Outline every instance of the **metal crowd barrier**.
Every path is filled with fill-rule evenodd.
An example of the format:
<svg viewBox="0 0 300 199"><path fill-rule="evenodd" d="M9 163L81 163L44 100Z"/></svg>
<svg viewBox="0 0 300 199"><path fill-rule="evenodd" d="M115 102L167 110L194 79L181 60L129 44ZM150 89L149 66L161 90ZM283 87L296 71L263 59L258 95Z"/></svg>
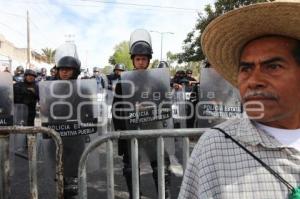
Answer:
<svg viewBox="0 0 300 199"><path fill-rule="evenodd" d="M201 135L207 128L192 128L188 129L164 129L142 130L138 130L116 131L109 134L103 135L89 144L83 153L80 160L78 173L79 179L79 199L87 199L87 185L86 164L89 153L91 152L102 144L107 142L107 186L107 199L115 199L114 188L114 178L113 155L113 140L122 139L130 139L131 143L132 171L133 199L139 199L139 185L138 152L138 139L142 139L157 138L157 148L158 170L158 195L159 199L164 199L165 197L164 162L164 142L163 137L184 137L183 146L183 166L185 170L188 159L190 154L189 147L189 136L197 136Z"/></svg>
<svg viewBox="0 0 300 199"><path fill-rule="evenodd" d="M30 189L30 199L38 199L37 178L37 147L36 143L37 139L37 134L40 133L46 134L51 137L52 137L56 145L56 191L58 199L63 199L63 178L62 155L63 149L62 145L62 141L60 135L55 131L51 129L43 127L24 127L11 126L7 127L0 127L0 199L14 198L10 196L10 186L9 177L10 173L9 156L9 136L12 134L26 134L28 139L28 153L29 167Z"/></svg>

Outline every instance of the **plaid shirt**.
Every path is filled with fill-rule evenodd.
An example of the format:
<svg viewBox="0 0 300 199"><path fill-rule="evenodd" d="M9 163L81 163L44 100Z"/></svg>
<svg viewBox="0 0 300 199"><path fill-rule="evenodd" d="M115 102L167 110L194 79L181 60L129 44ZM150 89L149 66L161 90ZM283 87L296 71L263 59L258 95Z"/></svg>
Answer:
<svg viewBox="0 0 300 199"><path fill-rule="evenodd" d="M219 131L211 129L202 136L193 151L187 167L179 195L179 199L203 199L210 198L235 199L240 199L244 198L249 199L287 199L289 194L287 187L262 166L259 162L252 157L236 144L226 137ZM263 131L257 129L249 119L234 119L221 124L218 127L224 130L279 174L294 187L300 186L300 152L292 148L286 148L271 136Z"/></svg>

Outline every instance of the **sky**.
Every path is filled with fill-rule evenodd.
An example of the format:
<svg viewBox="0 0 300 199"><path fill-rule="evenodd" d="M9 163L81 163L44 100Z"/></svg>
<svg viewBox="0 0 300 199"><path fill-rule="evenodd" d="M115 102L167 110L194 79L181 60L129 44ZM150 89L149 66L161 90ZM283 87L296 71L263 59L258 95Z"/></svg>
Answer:
<svg viewBox="0 0 300 199"><path fill-rule="evenodd" d="M167 33L163 34L163 52L162 56L164 60L166 52L178 53L182 51L183 41L188 33L194 29L199 12L203 13L204 6L208 4L213 4L214 0L117 0L8 0L0 0L0 33L17 47L26 48L26 12L29 10L31 39L31 49L41 53L41 49L46 47L55 49L67 40L71 40L75 42L80 60L83 68L91 68L95 66L103 67L109 65L108 60L114 51L114 47L122 41L129 40L131 32L138 28L142 28L151 31L157 31L151 33L154 59L160 59L161 54L161 35L157 32L171 32L172 34Z"/></svg>

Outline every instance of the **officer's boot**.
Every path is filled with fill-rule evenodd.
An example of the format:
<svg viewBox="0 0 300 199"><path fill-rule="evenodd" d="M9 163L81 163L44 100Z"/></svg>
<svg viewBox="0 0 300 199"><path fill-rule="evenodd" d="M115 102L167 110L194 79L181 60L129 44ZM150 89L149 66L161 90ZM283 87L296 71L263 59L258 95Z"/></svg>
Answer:
<svg viewBox="0 0 300 199"><path fill-rule="evenodd" d="M167 199L171 199L171 195L170 188L171 182L170 177L171 179L171 173L168 168L169 166L169 165L168 161L165 161L164 178L165 176L165 198ZM152 161L151 164L153 172L153 178L156 186L157 194L158 192L158 170L157 163L156 161Z"/></svg>
<svg viewBox="0 0 300 199"><path fill-rule="evenodd" d="M78 178L74 177L68 177L64 178L64 199L76 199L76 197L78 194Z"/></svg>

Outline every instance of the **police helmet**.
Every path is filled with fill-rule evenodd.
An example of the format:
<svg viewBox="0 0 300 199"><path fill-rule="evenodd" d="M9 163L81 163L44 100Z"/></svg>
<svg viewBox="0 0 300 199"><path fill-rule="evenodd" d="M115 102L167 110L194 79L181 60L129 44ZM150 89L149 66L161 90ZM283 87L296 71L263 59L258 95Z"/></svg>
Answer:
<svg viewBox="0 0 300 199"><path fill-rule="evenodd" d="M20 65L20 67L19 65L16 69L16 73L19 74L23 74L24 72L24 67Z"/></svg>
<svg viewBox="0 0 300 199"><path fill-rule="evenodd" d="M132 60L135 55L144 55L148 57L150 60L152 57L152 45L150 33L147 30L143 29L137 29L131 33L130 38L130 43L129 41L130 47L130 51L131 58Z"/></svg>
<svg viewBox="0 0 300 199"><path fill-rule="evenodd" d="M31 75L35 77L37 77L37 75L36 71L35 71L31 69L26 69L24 75L26 76L27 75Z"/></svg>
<svg viewBox="0 0 300 199"><path fill-rule="evenodd" d="M169 68L169 66L167 62L165 61L161 61L157 67L158 68Z"/></svg>
<svg viewBox="0 0 300 199"><path fill-rule="evenodd" d="M56 72L57 70L56 66L55 66L51 68L50 70L51 74L52 72Z"/></svg>
<svg viewBox="0 0 300 199"><path fill-rule="evenodd" d="M43 67L42 69L41 67L41 73L42 75L46 75L47 73L47 69Z"/></svg>
<svg viewBox="0 0 300 199"><path fill-rule="evenodd" d="M118 65L117 63L114 67L114 71L117 70L125 71L126 69L124 64L120 63Z"/></svg>
<svg viewBox="0 0 300 199"><path fill-rule="evenodd" d="M93 72L95 73L96 72L100 72L100 68L98 67L93 67Z"/></svg>
<svg viewBox="0 0 300 199"><path fill-rule="evenodd" d="M139 41L135 43L131 46L130 52L131 58L132 60L135 55L143 55L147 56L150 60L152 57L152 52L153 54L151 46L146 42L142 41Z"/></svg>
<svg viewBox="0 0 300 199"><path fill-rule="evenodd" d="M70 56L65 56L61 58L58 62L56 66L57 70L60 70L62 68L70 68L74 69L75 73L75 78L77 78L81 71L80 72L81 63L77 58Z"/></svg>

